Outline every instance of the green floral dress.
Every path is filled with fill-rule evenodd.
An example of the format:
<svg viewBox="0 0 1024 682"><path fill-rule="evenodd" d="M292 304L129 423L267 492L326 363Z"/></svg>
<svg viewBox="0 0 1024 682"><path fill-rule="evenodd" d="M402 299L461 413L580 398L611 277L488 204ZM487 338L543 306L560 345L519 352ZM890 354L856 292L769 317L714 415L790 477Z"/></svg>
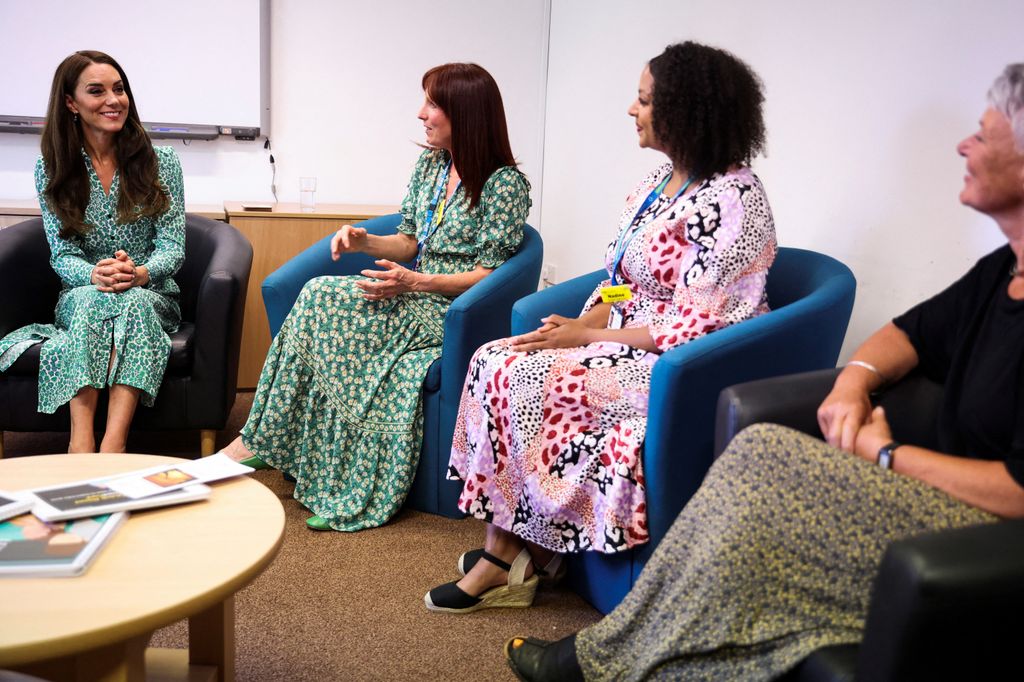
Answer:
<svg viewBox="0 0 1024 682"><path fill-rule="evenodd" d="M268 352L248 421L240 433L247 448L266 462L296 478L294 497L337 530L352 531L384 524L401 507L415 474L422 438L421 387L430 364L441 355L444 317L452 299L437 294L407 293L385 301L366 301L355 283L362 277L319 277L307 282ZM419 270L435 274L455 274L473 270L477 265L494 269L511 256L522 240L522 230L530 205L528 181L515 167L497 169L485 183L479 204L472 210L462 187L452 197L439 227L426 243ZM447 152L427 150L418 159L402 206L400 232L415 236L426 222L430 202L449 159Z"/></svg>
<svg viewBox="0 0 1024 682"><path fill-rule="evenodd" d="M84 386L102 388L119 383L141 389L141 403L151 406L161 384L171 346L168 334L179 325L178 287L173 278L184 259L185 224L183 179L179 159L171 147L156 147L160 181L170 197L170 207L164 214L127 223L117 223L117 206L120 190L120 173L115 173L109 194L105 192L86 152L81 152L89 174L90 194L84 221L93 227L84 237L60 238L60 221L48 207L43 195L49 180L41 157L36 164L35 178L46 236L51 250L50 264L63 282L53 324L32 324L14 331L0 340L0 371L6 370L28 347L44 341L40 354L38 412L51 413L67 402ZM103 293L90 283L92 270L98 261L112 257L117 250L125 250L136 264L148 267L151 283L116 293Z"/></svg>

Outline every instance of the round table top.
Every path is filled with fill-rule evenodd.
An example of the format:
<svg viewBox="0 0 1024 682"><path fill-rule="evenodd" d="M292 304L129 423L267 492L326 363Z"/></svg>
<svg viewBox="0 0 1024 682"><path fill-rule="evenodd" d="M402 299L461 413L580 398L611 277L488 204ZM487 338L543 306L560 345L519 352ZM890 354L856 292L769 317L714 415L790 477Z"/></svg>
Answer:
<svg viewBox="0 0 1024 682"><path fill-rule="evenodd" d="M276 495L262 484L245 476L211 484L212 494L205 501L132 512L81 576L64 578L0 577L0 667L13 666L72 654L142 635L221 603L257 577L274 558L283 539L284 511ZM13 491L99 477L164 464L181 462L179 458L145 455L79 454L24 457L0 460L0 488Z"/></svg>

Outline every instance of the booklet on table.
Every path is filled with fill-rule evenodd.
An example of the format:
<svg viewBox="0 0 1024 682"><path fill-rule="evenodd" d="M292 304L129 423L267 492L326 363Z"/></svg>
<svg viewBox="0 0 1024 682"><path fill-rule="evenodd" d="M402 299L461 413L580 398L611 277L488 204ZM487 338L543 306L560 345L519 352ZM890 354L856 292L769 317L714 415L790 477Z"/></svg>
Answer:
<svg viewBox="0 0 1024 682"><path fill-rule="evenodd" d="M53 576L72 576L81 574L128 515L124 513L116 513L62 522L46 522L31 514L25 514L0 522L0 576L44 577Z"/></svg>
<svg viewBox="0 0 1024 682"><path fill-rule="evenodd" d="M4 490L0 490L0 521L15 516L19 515L29 510L33 504L33 500L23 493L12 493Z"/></svg>
<svg viewBox="0 0 1024 682"><path fill-rule="evenodd" d="M104 483L107 487L130 498L140 498L158 495L197 483L205 483L250 473L255 469L230 459L223 451L197 460L183 460L180 464L162 465L134 471L108 478Z"/></svg>
<svg viewBox="0 0 1024 682"><path fill-rule="evenodd" d="M32 513L42 520L51 522L99 515L107 513L172 505L204 499L209 496L211 489L203 484L194 484L158 495L135 499L110 489L106 484L110 477L28 490L33 499Z"/></svg>

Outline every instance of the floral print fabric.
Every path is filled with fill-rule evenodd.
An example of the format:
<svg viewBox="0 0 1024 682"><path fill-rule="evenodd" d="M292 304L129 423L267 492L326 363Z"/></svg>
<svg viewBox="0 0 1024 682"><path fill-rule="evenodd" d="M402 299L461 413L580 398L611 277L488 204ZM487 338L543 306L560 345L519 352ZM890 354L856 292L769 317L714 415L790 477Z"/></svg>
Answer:
<svg viewBox="0 0 1024 682"><path fill-rule="evenodd" d="M90 194L84 221L93 227L84 237L60 238L60 222L48 207L43 194L49 180L41 157L36 164L35 177L45 232L51 251L50 263L63 283L53 325L33 324L14 331L0 340L0 371L7 369L30 346L44 341L40 354L38 411L51 414L68 401L84 386L103 388L119 383L141 389L141 403L151 407L161 384L171 346L168 333L176 330L180 320L177 285L173 278L184 259L185 226L183 177L179 160L172 147L156 147L160 181L170 197L170 209L158 216L121 224L116 221L120 184L120 171L114 175L109 194L105 192L86 152L81 153L89 174ZM148 266L150 284L117 293L101 293L90 282L93 267L103 258L112 258L116 251L124 249L136 264Z"/></svg>
<svg viewBox="0 0 1024 682"><path fill-rule="evenodd" d="M428 368L441 355L443 321L451 299L436 294L407 293L385 301L366 301L355 283L360 277L317 277L306 284L270 348L241 438L249 449L270 464L296 478L294 498L327 521L335 530L352 531L384 524L400 509L415 474L423 433L421 391ZM485 185L479 205L471 210L461 188L454 194L440 226L427 243L419 268L426 273L451 274L473 270L477 264L495 268L514 253L522 238L522 229L530 206L529 185L519 171L507 166L494 172ZM437 183L448 159L447 153L430 150L419 156L402 208L401 231L418 236Z"/></svg>
<svg viewBox="0 0 1024 682"><path fill-rule="evenodd" d="M506 339L482 347L472 358L460 406L448 477L465 482L459 504L462 510L556 552L618 552L647 541L644 477L640 453L645 433L651 370L659 355L619 343L601 342L578 348L513 352ZM746 168L710 178L683 197L653 203L641 228L624 253L620 280L632 284L632 298L622 306L625 327L647 327L661 351L768 310L764 287L776 246L771 212L759 180ZM644 199L672 169L669 163L646 177L628 198L620 226L620 235L629 228ZM613 268L617 240L608 247L606 267ZM601 300L598 288L586 304L585 311Z"/></svg>

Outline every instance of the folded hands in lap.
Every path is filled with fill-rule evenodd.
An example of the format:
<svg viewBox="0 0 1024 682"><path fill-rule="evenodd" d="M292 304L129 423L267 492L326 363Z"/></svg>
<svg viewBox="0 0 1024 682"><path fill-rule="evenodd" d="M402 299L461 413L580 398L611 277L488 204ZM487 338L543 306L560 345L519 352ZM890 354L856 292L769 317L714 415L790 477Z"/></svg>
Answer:
<svg viewBox="0 0 1024 682"><path fill-rule="evenodd" d="M91 280L99 291L107 293L117 293L125 291L133 287L143 285L148 281L148 277L143 266L137 266L124 250L118 250L112 258L101 259L93 269Z"/></svg>
<svg viewBox="0 0 1024 682"><path fill-rule="evenodd" d="M541 319L542 326L534 331L511 338L511 343L513 351L527 351L556 348L564 348L584 346L591 342L591 334L592 328L586 324L579 318L569 318L554 314Z"/></svg>
<svg viewBox="0 0 1024 682"><path fill-rule="evenodd" d="M874 462L880 448L892 440L891 431L882 407L872 408L867 391L841 385L837 383L818 409L817 416L820 429L829 444Z"/></svg>

